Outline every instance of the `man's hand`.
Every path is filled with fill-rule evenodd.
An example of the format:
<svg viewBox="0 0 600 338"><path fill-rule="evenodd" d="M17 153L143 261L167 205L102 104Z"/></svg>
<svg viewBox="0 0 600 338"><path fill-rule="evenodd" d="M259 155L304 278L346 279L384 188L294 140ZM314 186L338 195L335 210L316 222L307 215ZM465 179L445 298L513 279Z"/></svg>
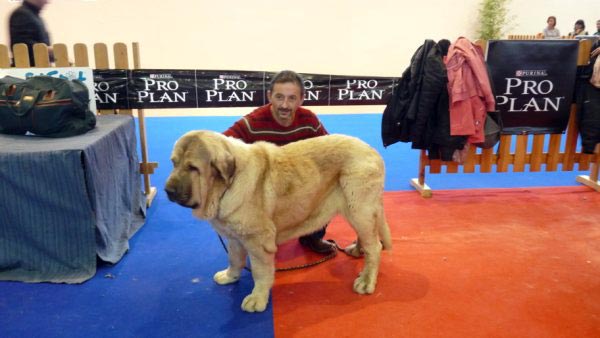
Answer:
<svg viewBox="0 0 600 338"><path fill-rule="evenodd" d="M590 57L592 58L600 54L600 47L599 47L594 50L592 52Z"/></svg>

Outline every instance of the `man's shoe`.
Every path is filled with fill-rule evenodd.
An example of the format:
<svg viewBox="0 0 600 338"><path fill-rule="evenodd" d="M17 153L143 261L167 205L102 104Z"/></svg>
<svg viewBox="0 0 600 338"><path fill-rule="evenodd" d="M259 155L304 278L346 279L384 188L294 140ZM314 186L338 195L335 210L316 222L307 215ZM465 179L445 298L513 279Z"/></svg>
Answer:
<svg viewBox="0 0 600 338"><path fill-rule="evenodd" d="M301 245L308 248L313 251L320 254L329 254L335 251L336 247L334 243L329 242L317 237L311 236L307 236L298 238Z"/></svg>

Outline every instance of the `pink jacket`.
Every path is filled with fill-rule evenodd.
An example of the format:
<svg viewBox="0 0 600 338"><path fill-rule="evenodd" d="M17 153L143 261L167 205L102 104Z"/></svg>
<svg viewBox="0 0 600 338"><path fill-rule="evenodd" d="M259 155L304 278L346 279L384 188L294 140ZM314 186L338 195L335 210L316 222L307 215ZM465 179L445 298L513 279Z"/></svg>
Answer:
<svg viewBox="0 0 600 338"><path fill-rule="evenodd" d="M472 143L483 142L485 138L483 128L487 111L495 111L495 100L491 87L483 54L480 47L471 43L468 39L460 36L455 43L450 46L445 62L448 75L448 88L450 100L450 135L469 135L467 142Z"/></svg>

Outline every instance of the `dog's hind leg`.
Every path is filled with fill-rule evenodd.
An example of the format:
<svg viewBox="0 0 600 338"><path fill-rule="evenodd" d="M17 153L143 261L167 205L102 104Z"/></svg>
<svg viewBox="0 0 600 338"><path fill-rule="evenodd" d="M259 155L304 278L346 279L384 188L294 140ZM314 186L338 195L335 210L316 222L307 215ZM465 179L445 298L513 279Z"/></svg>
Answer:
<svg viewBox="0 0 600 338"><path fill-rule="evenodd" d="M379 237L383 245L383 250L392 250L392 241L390 229L388 224L386 220L383 208L383 202L381 198L380 207L377 216L377 224Z"/></svg>
<svg viewBox="0 0 600 338"><path fill-rule="evenodd" d="M220 285L224 285L228 284L233 283L239 280L241 272L244 267L246 263L246 259L247 253L245 249L238 240L234 239L228 239L228 245L227 243L229 265L227 269L218 272L213 276L213 280Z"/></svg>
<svg viewBox="0 0 600 338"><path fill-rule="evenodd" d="M383 210L383 205L384 204L380 203L376 213L376 226L378 230L378 234L384 250L391 250L392 246L391 235L389 227L386 221L385 216ZM357 258L362 256L364 252L363 252L360 240L356 240L355 242L344 248L344 252L349 255Z"/></svg>
<svg viewBox="0 0 600 338"><path fill-rule="evenodd" d="M353 288L356 293L363 294L370 294L374 292L376 286L380 260L380 254L382 249L382 245L379 240L379 226L381 213L381 190L377 190L377 186L383 187L381 182L374 181L369 185L350 180L341 179L342 186L346 202L345 208L343 208L343 213L345 217L357 233L357 243L345 249L346 252L354 256L358 256L364 253L364 267L354 282ZM368 189L365 187L373 187Z"/></svg>
<svg viewBox="0 0 600 338"><path fill-rule="evenodd" d="M377 235L377 230L375 226L375 216L363 215L357 215L355 214L350 216L348 220L352 225L356 231L358 236L358 241L356 246L364 255L364 265L363 269L355 280L353 286L354 291L360 294L370 294L374 292L377 283L377 279L380 261L380 255L382 247Z"/></svg>

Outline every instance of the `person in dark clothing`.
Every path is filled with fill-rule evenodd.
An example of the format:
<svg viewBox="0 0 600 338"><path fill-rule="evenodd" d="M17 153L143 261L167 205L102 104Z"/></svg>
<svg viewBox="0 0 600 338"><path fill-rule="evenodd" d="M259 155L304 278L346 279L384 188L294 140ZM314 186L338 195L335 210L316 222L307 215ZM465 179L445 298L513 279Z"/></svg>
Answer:
<svg viewBox="0 0 600 338"><path fill-rule="evenodd" d="M240 139L247 143L253 143L259 141L267 141L281 146L296 141L328 134L316 115L309 110L301 107L304 95L303 79L294 71L282 71L273 77L267 95L270 103L255 110L239 120L223 134ZM326 226L321 230L298 239L302 245L318 253L332 253L335 249L334 244L324 240Z"/></svg>
<svg viewBox="0 0 600 338"><path fill-rule="evenodd" d="M40 12L48 2L48 0L24 0L22 4L11 13L9 20L9 27L10 43L11 49L15 44L22 43L27 45L29 53L30 64L34 66L33 51L33 45L37 43L43 43L50 47L50 38L44 22L40 16ZM50 59L53 60L52 49L51 51Z"/></svg>
<svg viewBox="0 0 600 338"><path fill-rule="evenodd" d="M594 43L590 57L590 61L588 65L581 68L576 90L576 102L578 107L579 129L581 137L582 152L586 154L593 154L596 146L600 141L600 89L590 83L590 77L592 76L593 66L600 55L600 39Z"/></svg>
<svg viewBox="0 0 600 338"><path fill-rule="evenodd" d="M581 35L588 35L588 33L589 32L585 31L585 25L584 20L580 19L576 21L574 25L573 31L569 33L569 37L573 37Z"/></svg>

